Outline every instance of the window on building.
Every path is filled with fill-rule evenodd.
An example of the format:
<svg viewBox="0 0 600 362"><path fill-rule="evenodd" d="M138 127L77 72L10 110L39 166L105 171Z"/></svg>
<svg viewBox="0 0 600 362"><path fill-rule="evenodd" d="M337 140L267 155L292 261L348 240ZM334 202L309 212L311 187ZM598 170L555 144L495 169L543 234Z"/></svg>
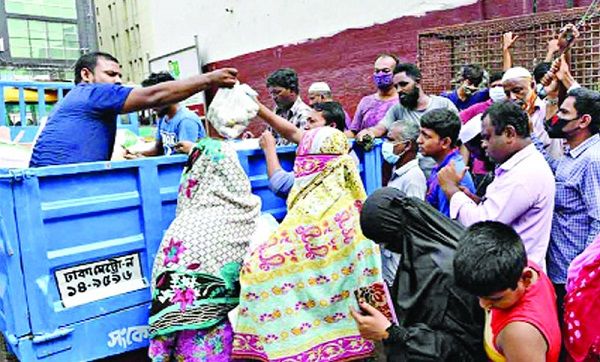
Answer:
<svg viewBox="0 0 600 362"><path fill-rule="evenodd" d="M65 60L76 59L80 56L80 48L76 24L31 20L17 19L8 19L7 22L8 27L11 56L17 58L32 58Z"/></svg>
<svg viewBox="0 0 600 362"><path fill-rule="evenodd" d="M71 19L76 19L77 16L75 0L5 0L5 8L7 13L52 17Z"/></svg>

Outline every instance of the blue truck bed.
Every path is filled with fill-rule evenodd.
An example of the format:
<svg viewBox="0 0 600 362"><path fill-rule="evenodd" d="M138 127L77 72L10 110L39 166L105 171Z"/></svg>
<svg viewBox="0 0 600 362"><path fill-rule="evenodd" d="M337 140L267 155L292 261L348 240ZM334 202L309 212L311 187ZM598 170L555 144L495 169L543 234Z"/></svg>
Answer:
<svg viewBox="0 0 600 362"><path fill-rule="evenodd" d="M179 155L117 162L101 162L30 169L0 170L0 328L13 352L23 361L86 361L118 354L146 346L148 342L147 324L150 298L149 284L154 257L164 232L174 218L180 175L187 157ZM265 160L261 150L240 150L239 158L251 181L253 192L263 200L262 209L280 219L284 217L286 209L284 200L276 197L268 188ZM356 151L361 163L361 176L369 194L380 186L382 162L379 143L371 152ZM284 168L291 169L294 156L294 147L278 149Z"/></svg>

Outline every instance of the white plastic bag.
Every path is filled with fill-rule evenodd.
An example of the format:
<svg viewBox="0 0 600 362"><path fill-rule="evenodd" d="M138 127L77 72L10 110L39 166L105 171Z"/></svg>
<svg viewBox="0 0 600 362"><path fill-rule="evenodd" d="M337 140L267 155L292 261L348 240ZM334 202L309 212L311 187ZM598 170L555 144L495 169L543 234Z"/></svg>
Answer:
<svg viewBox="0 0 600 362"><path fill-rule="evenodd" d="M261 215L257 218L255 231L250 241L248 253L249 254L257 248L263 243L267 242L272 233L276 231L279 226L279 224L275 218L271 214L267 213L261 213Z"/></svg>
<svg viewBox="0 0 600 362"><path fill-rule="evenodd" d="M0 126L0 168L26 168L28 167L31 155L31 148L25 145L18 144L24 133L22 130L12 141L10 138L10 129L4 126Z"/></svg>
<svg viewBox="0 0 600 362"><path fill-rule="evenodd" d="M223 88L219 89L210 105L207 113L207 117L209 121L221 136L230 139L239 137L247 127L251 119L257 115L259 109L258 104L251 98L257 96L257 93L247 85L238 83L232 89Z"/></svg>

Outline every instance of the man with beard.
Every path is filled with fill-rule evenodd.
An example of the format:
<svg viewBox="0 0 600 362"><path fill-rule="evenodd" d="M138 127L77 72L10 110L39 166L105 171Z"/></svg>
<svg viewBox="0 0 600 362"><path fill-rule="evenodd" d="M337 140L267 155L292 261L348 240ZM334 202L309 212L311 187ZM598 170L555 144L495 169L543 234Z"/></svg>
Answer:
<svg viewBox="0 0 600 362"><path fill-rule="evenodd" d="M397 121L412 119L420 123L421 117L427 112L434 109L444 108L459 113L455 106L449 99L439 96L425 94L420 83L422 76L420 70L416 65L409 63L399 63L394 70L393 83L398 95L400 103L395 105L388 110L384 118L379 121L376 125L362 130L356 136L357 140L361 141L364 136L369 134L373 137L381 137L386 134L391 124Z"/></svg>
<svg viewBox="0 0 600 362"><path fill-rule="evenodd" d="M186 141L195 142L199 139L205 137L206 133L199 117L194 113L185 107L176 103L161 107L153 108L159 117L156 140L152 148L133 154L128 153L124 156L127 158L134 158L140 156L172 155L178 151L175 146L179 141ZM149 77L142 82L142 87L148 87L161 83L175 80L169 73L165 72L151 73Z"/></svg>
<svg viewBox="0 0 600 362"><path fill-rule="evenodd" d="M267 79L266 83L269 93L276 105L274 110L275 114L291 122L294 126L300 129L304 129L308 117L312 110L308 105L304 103L299 95L299 83L297 74L292 68L281 68L272 73ZM289 144L289 141L276 132L274 134L278 145L282 145Z"/></svg>

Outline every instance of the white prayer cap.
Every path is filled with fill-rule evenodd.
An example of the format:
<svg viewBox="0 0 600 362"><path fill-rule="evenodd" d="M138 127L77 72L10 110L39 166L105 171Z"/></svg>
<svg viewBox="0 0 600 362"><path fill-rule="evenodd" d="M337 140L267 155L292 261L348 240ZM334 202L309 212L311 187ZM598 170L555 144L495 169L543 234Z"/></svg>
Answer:
<svg viewBox="0 0 600 362"><path fill-rule="evenodd" d="M326 82L315 82L311 84L308 90L309 93L316 92L331 92L331 90L329 86Z"/></svg>
<svg viewBox="0 0 600 362"><path fill-rule="evenodd" d="M530 72L526 68L520 67L515 67L508 69L504 74L502 78L503 83L509 80L517 78L532 78L532 76Z"/></svg>
<svg viewBox="0 0 600 362"><path fill-rule="evenodd" d="M482 114L478 114L472 118L463 125L462 125L461 129L459 133L459 139L463 144L469 142L474 138L481 133L482 128L482 124L481 120Z"/></svg>

